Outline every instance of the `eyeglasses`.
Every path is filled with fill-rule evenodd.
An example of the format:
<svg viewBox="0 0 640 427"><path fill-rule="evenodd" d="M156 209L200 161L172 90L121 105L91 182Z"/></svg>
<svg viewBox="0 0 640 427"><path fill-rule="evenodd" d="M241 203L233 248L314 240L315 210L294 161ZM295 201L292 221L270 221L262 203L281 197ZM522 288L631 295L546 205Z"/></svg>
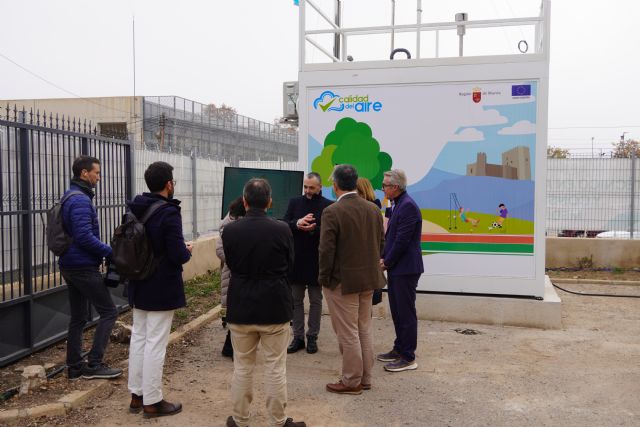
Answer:
<svg viewBox="0 0 640 427"><path fill-rule="evenodd" d="M169 181L171 182L174 187L175 187L176 183L176 181L174 180Z"/></svg>
<svg viewBox="0 0 640 427"><path fill-rule="evenodd" d="M386 188L393 187L397 185L391 184L382 183L382 187L383 189Z"/></svg>

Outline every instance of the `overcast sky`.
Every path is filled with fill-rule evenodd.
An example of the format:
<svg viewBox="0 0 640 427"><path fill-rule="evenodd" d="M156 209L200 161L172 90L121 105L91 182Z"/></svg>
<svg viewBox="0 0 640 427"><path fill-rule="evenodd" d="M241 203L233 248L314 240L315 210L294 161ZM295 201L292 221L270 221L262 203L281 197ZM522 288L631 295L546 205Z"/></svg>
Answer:
<svg viewBox="0 0 640 427"><path fill-rule="evenodd" d="M235 107L239 113L269 122L282 115L282 82L298 79L298 9L291 0L130 0L21 0L0 0L0 99L71 97L70 92L83 97L133 95L132 38L132 18L135 14L136 36L136 94L141 95L175 95L205 103L227 104ZM638 25L640 21L640 2L636 0L612 0L606 2L571 0L553 0L552 7L549 123L549 145L591 148L591 137L595 137L595 148L607 148L626 131L626 138L640 139L640 65ZM537 16L540 0L459 0L439 1L423 0L423 22L451 21L456 12L468 12L470 19L482 19ZM390 0L343 0L345 7L345 26L364 24L386 25L390 21ZM532 39L525 29L499 30L490 44L513 48L522 37ZM396 0L398 23L408 23L415 18L415 0ZM65 91L42 81L10 62L6 58L48 80ZM378 39L376 43L389 44L386 40ZM330 5L332 0L317 0Z"/></svg>

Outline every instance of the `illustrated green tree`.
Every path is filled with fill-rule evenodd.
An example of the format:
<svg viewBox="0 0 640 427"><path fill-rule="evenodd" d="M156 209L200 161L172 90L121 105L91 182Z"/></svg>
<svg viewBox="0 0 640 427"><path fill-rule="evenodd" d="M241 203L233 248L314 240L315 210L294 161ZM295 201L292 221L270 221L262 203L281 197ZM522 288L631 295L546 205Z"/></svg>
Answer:
<svg viewBox="0 0 640 427"><path fill-rule="evenodd" d="M391 156L385 152L381 152L378 141L373 137L371 129L367 123L357 121L351 118L343 118L336 123L335 129L325 136L324 147L320 155L312 161L312 170L318 172L323 178L322 186L330 186L331 182L329 179L335 165L340 164L351 164L357 169L358 175L369 179L374 189L381 189L384 172L390 170L393 162Z"/></svg>

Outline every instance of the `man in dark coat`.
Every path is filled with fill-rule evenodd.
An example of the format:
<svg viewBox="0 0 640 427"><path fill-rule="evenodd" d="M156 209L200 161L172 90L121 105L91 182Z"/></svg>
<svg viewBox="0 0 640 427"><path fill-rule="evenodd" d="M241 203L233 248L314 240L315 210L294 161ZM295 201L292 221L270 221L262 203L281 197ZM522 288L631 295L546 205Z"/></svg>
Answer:
<svg viewBox="0 0 640 427"><path fill-rule="evenodd" d="M406 192L407 180L404 171L395 169L384 173L383 184L383 190L387 198L393 202L392 214L389 220L386 233L384 250L380 264L383 269L387 270L389 304L395 329L396 337L393 348L390 352L378 355L377 360L388 363L383 368L388 371L395 372L417 369L417 363L415 359L415 351L417 347L417 319L415 306L417 285L420 276L424 271L421 249L422 218L421 213L416 203Z"/></svg>
<svg viewBox="0 0 640 427"><path fill-rule="evenodd" d="M100 162L96 157L80 156L74 160L72 167L73 177L69 190L64 194L73 193L62 205L62 220L65 231L74 241L59 259L60 271L68 287L68 294L70 306L70 319L67 343L67 353L68 379L77 379L81 377L88 379L98 378L109 379L119 377L122 373L121 369L111 368L102 362L111 331L117 318L117 311L99 270L104 258L110 258L112 248L101 241L97 212L92 202L95 186L100 180ZM94 307L100 316L95 332L92 347L88 355L88 363L84 362L81 352L82 348L82 334L88 318L87 301Z"/></svg>
<svg viewBox="0 0 640 427"><path fill-rule="evenodd" d="M181 403L170 403L163 399L162 388L162 375L164 362L174 311L186 305L182 275L182 265L191 258L192 244L184 242L180 206L180 201L173 198L176 183L173 179L173 167L166 162L154 162L145 171L144 178L150 192L136 196L129 206L132 213L140 220L152 205L157 206L145 224L145 231L150 240L155 259L159 260L156 270L144 280L131 280L129 284L129 303L133 310L133 325L130 346L128 387L132 395L130 410L134 412L142 409L146 418L175 414L181 411L182 407Z"/></svg>
<svg viewBox="0 0 640 427"><path fill-rule="evenodd" d="M312 171L305 178L303 182L304 195L296 197L290 200L284 219L288 224L293 234L295 251L295 260L291 276L290 274L294 307L293 318L293 330L294 338L287 349L288 353L294 353L301 349L305 348L304 306L305 288L308 289L309 301L309 309L306 351L311 354L318 352L317 339L320 328L322 309L322 288L317 283L318 271L318 249L320 238L320 230L321 216L324 209L332 203L321 195L322 186L320 175Z"/></svg>
<svg viewBox="0 0 640 427"><path fill-rule="evenodd" d="M286 416L285 410L287 402L286 377L286 350L290 335L289 322L292 317L292 296L288 276L292 267L294 258L292 234L286 224L266 216L266 210L272 202L270 185L265 179L252 179L244 186L243 195L246 215L242 220L228 224L224 229L223 249L231 274L227 298L227 321L229 325L234 353L234 371L231 389L234 414L226 420L227 427L248 426L253 392L253 376L258 345L264 354L266 382L267 404L271 425L294 427L305 427L305 422L295 422Z"/></svg>

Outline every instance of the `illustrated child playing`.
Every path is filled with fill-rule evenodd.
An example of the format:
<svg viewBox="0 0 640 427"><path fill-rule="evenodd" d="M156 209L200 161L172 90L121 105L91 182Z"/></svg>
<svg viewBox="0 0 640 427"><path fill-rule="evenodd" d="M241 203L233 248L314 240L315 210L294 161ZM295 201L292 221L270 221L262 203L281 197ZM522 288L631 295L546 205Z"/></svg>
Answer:
<svg viewBox="0 0 640 427"><path fill-rule="evenodd" d="M476 227L480 220L472 218L466 216L466 212L470 211L467 207L466 211L462 206L459 208L460 218L463 223L469 223L474 227Z"/></svg>
<svg viewBox="0 0 640 427"><path fill-rule="evenodd" d="M506 219L508 215L508 211L505 205L506 204L501 203L498 207L497 211L498 213L498 217L495 222L493 222L489 228L490 231L493 228L502 228L502 224Z"/></svg>

